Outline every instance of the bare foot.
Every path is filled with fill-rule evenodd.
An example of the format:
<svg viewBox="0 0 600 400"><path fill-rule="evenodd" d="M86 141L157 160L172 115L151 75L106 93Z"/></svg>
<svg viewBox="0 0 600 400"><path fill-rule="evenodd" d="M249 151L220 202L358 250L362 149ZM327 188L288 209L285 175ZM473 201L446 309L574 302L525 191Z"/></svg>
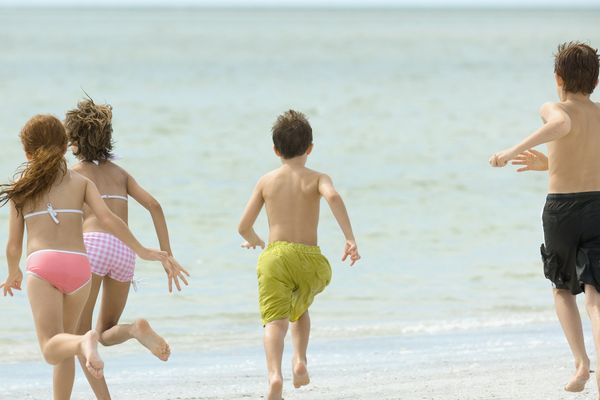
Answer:
<svg viewBox="0 0 600 400"><path fill-rule="evenodd" d="M296 389L309 384L310 380L307 368L306 361L296 360L292 362L293 380L293 384Z"/></svg>
<svg viewBox="0 0 600 400"><path fill-rule="evenodd" d="M564 388L565 391L572 392L580 392L584 390L586 384L590 377L589 363L583 364L578 368L575 374L567 384Z"/></svg>
<svg viewBox="0 0 600 400"><path fill-rule="evenodd" d="M267 396L267 400L282 400L283 379L281 376L277 376L277 377L269 379L269 391Z"/></svg>
<svg viewBox="0 0 600 400"><path fill-rule="evenodd" d="M80 344L80 350L81 354L85 360L86 367L93 377L100 380L103 376L103 372L104 364L99 355L97 348L99 337L98 333L94 330L90 330L84 335L81 343Z"/></svg>
<svg viewBox="0 0 600 400"><path fill-rule="evenodd" d="M158 358L163 361L167 361L170 355L170 348L166 341L153 330L145 319L138 319L133 323L132 332L133 337L137 339L141 344L147 348Z"/></svg>

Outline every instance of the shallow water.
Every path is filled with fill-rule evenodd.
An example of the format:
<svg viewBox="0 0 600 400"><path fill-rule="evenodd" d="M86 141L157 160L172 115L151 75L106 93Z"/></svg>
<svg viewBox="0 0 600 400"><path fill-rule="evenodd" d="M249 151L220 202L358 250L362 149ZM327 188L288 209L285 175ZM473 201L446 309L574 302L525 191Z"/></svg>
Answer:
<svg viewBox="0 0 600 400"><path fill-rule="evenodd" d="M512 144L538 126L537 109L543 102L554 99L552 53L559 42L578 39L600 46L600 11L394 11L78 10L0 10L0 147L0 176L6 181L23 158L16 135L28 117L38 112L62 116L85 92L113 105L116 146L120 164L160 200L166 212L176 257L192 271L191 285L180 294L168 296L161 266L139 261L137 273L142 289L131 295L123 320L146 315L176 348L200 351L258 345L261 332L256 301L255 251L242 251L235 227L257 177L279 164L271 149L269 129L277 114L292 107L306 112L313 126L316 146L308 165L330 174L347 203L363 259L352 269L339 262L343 239L330 212L323 206L319 241L334 270L333 282L311 308L315 338L326 338L435 333L536 324L554 319L548 283L543 277L537 248L542 239L540 215L545 193L545 176L488 168L488 155ZM0 332L0 361L40 360L25 294L13 298L0 300L0 314L5 322ZM140 207L131 205L131 228L147 245L156 243L149 215ZM7 209L0 209L0 242L5 242ZM259 217L258 232L266 237L266 217ZM128 345L119 351L125 353L138 349Z"/></svg>

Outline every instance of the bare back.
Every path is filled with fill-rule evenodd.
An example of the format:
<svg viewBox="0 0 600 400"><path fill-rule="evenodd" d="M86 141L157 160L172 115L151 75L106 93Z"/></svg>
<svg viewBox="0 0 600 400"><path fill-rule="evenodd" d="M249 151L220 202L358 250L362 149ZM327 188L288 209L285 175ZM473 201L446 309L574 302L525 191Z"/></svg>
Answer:
<svg viewBox="0 0 600 400"><path fill-rule="evenodd" d="M292 168L284 164L283 166L265 175L262 179L261 187L269 224L269 242L284 241L313 245L317 245L317 233L320 204L319 183L320 173L304 167Z"/></svg>
<svg viewBox="0 0 600 400"><path fill-rule="evenodd" d="M74 166L72 169L89 179L95 184L102 195L110 195L127 196L128 175L126 171L110 161L103 161L98 164L87 162L81 162ZM105 201L110 210L114 213L127 224L128 220L128 202L121 199L106 198ZM102 226L95 215L91 211L87 205L84 209L85 215L84 214L83 232L108 232Z"/></svg>
<svg viewBox="0 0 600 400"><path fill-rule="evenodd" d="M86 252L82 237L82 215L75 213L61 213L56 214L59 224L55 223L50 214L46 213L29 217L24 221L27 229L27 254L40 250L48 249ZM23 209L23 215L47 210L49 203L55 209L83 210L87 181L77 174L68 172L65 176L52 186L48 192L44 194L35 202L28 202Z"/></svg>
<svg viewBox="0 0 600 400"><path fill-rule="evenodd" d="M571 131L560 139L548 143L549 173L549 193L572 193L596 191L600 191L600 158L598 154L600 149L600 105L591 101L570 100L556 104L571 118Z"/></svg>

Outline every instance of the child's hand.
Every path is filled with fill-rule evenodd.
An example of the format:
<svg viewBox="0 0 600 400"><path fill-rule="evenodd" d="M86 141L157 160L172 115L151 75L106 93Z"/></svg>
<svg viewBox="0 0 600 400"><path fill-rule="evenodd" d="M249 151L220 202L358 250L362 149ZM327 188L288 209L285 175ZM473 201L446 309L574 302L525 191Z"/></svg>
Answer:
<svg viewBox="0 0 600 400"><path fill-rule="evenodd" d="M181 280L188 287L188 282L184 275L190 276L189 272L181 266L173 256L169 256L166 260L162 261L162 264L168 277L168 287L169 293L173 293L172 292L173 281L178 291L181 291L181 286L179 280Z"/></svg>
<svg viewBox="0 0 600 400"><path fill-rule="evenodd" d="M148 261L158 261L163 262L167 260L168 258L168 253L164 251L146 248L145 248L137 255L141 258Z"/></svg>
<svg viewBox="0 0 600 400"><path fill-rule="evenodd" d="M353 266L361 257L358 252L357 246L354 240L346 240L345 248L344 249L344 253L342 257L342 261L346 260L349 255L350 258L350 266Z"/></svg>
<svg viewBox="0 0 600 400"><path fill-rule="evenodd" d="M502 167L506 166L509 161L517 156L513 149L508 149L501 151L494 154L489 158L489 164L493 167Z"/></svg>
<svg viewBox="0 0 600 400"><path fill-rule="evenodd" d="M511 163L513 165L524 165L524 167L518 168L516 171L518 172L531 171L544 171L548 170L548 160L547 156L540 152L533 149L530 149L516 156Z"/></svg>
<svg viewBox="0 0 600 400"><path fill-rule="evenodd" d="M241 245L242 248L251 249L256 249L257 246L263 249L265 248L265 244L263 240L259 239L255 242L251 243L248 241L246 241L243 243Z"/></svg>
<svg viewBox="0 0 600 400"><path fill-rule="evenodd" d="M21 290L21 286L23 275L20 269L17 269L16 272L10 273L9 274L4 283L0 284L0 286L3 290L3 294L5 297L8 293L12 298L13 294L12 290Z"/></svg>

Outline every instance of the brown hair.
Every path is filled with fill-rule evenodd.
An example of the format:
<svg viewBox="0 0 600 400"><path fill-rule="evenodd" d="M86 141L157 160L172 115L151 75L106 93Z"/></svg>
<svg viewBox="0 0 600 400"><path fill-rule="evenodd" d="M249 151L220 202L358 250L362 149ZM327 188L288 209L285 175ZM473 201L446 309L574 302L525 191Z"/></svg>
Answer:
<svg viewBox="0 0 600 400"><path fill-rule="evenodd" d="M17 212L21 213L26 202L35 200L48 191L57 178L66 175L67 165L64 156L68 142L63 124L56 117L49 115L36 115L27 121L20 134L20 138L24 149L29 159L15 175L13 182L0 185L0 205L5 205L10 199L14 202Z"/></svg>
<svg viewBox="0 0 600 400"><path fill-rule="evenodd" d="M578 42L567 42L559 45L557 53L555 55L555 63L554 72L564 80L564 91L572 93L592 94L598 81L599 71L599 58L597 50L584 43Z"/></svg>
<svg viewBox="0 0 600 400"><path fill-rule="evenodd" d="M78 159L91 162L96 161L105 161L112 158L112 149L113 145L112 136L112 107L108 104L95 104L92 99L85 99L77 103L77 108L71 110L66 113L65 126L70 145L75 145L76 149L72 152Z"/></svg>
<svg viewBox="0 0 600 400"><path fill-rule="evenodd" d="M277 117L277 119L272 128L272 136L275 149L281 154L284 159L288 159L305 154L307 150L312 143L312 129L306 117L303 113L290 109Z"/></svg>

